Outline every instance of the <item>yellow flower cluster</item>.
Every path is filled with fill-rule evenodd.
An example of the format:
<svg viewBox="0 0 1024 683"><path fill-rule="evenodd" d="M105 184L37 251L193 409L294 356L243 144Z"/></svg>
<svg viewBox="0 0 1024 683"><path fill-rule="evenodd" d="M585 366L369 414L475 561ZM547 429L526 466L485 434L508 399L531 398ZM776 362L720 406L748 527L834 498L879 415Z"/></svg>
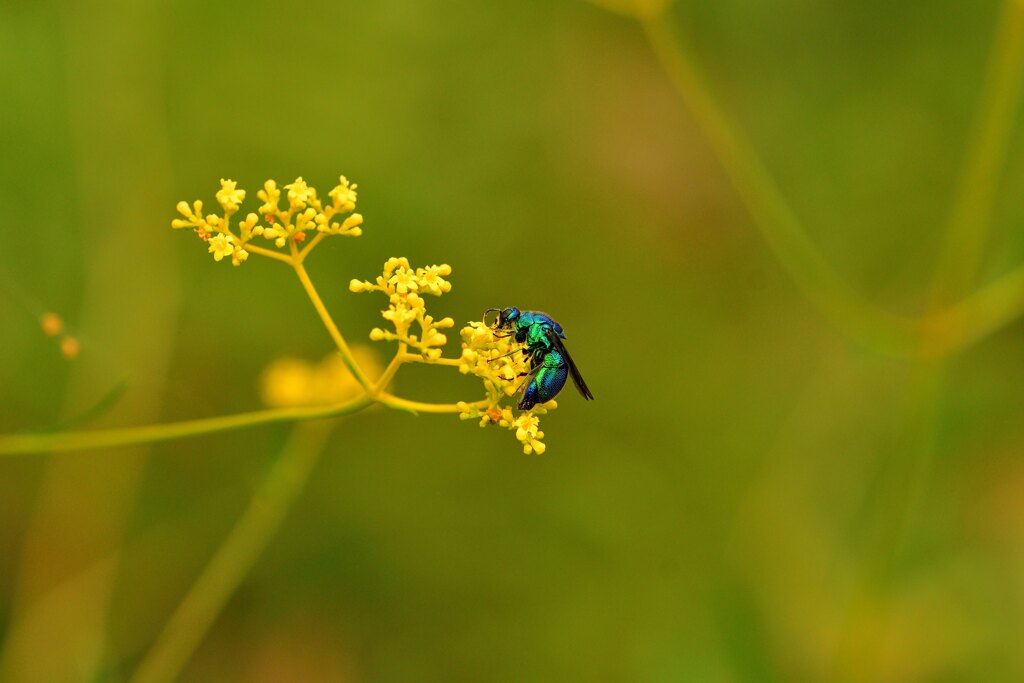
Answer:
<svg viewBox="0 0 1024 683"><path fill-rule="evenodd" d="M482 322L473 321L461 330L462 346L459 369L462 374L473 374L483 379L488 398L492 403L497 404L505 397L514 395L529 367L525 353L520 352L521 345L514 342L512 336L495 336L493 330Z"/></svg>
<svg viewBox="0 0 1024 683"><path fill-rule="evenodd" d="M316 190L299 177L292 183L284 186L287 208L281 208L282 192L274 180L268 180L256 194L263 202L258 211L269 225L263 228L261 233L265 238L274 240L276 246L283 247L290 237L300 244L305 238L307 232L313 231L329 235L358 236L362 234L363 215L354 212L357 196L355 184L351 184L344 176L340 176L338 185L328 193L331 203L325 206L318 198ZM350 214L340 223L333 219L344 214Z"/></svg>
<svg viewBox="0 0 1024 683"><path fill-rule="evenodd" d="M442 348L447 342L447 337L440 330L454 327L454 319L447 317L437 320L427 313L422 293L438 296L451 290L451 284L444 278L451 274L451 267L445 264L413 269L406 258L389 258L384 265L382 275L377 277L375 282L352 279L348 288L353 292L379 291L389 296L389 306L381 315L393 325L394 332L378 328L371 329L370 338L375 341L396 340L419 353L424 361L429 362L441 358ZM419 326L419 335L411 334L410 330L414 324Z"/></svg>
<svg viewBox="0 0 1024 683"><path fill-rule="evenodd" d="M515 431L516 437L522 444L524 452L541 454L545 451L544 432L539 430L539 416L558 406L555 400L535 406L529 411L514 415L512 409L501 405L503 399L515 395L525 380L529 369L529 362L526 354L520 351L521 346L507 336L496 336L493 329L481 322L472 322L461 330L462 346L459 369L464 374L472 374L482 379L487 395L485 407L459 402L460 418L464 420L479 419L481 428L493 424Z"/></svg>
<svg viewBox="0 0 1024 683"><path fill-rule="evenodd" d="M221 188L215 195L223 214L203 214L203 202L198 200L191 205L183 201L178 203L176 208L183 218L171 220L174 229L192 228L203 241L208 243L208 250L218 262L228 257L236 267L250 256L246 246L254 237L261 237L272 242L279 250L289 244L298 245L305 241L308 234L359 236L362 232L363 215L353 212L356 205L356 186L341 175L338 185L327 194L331 202L324 204L317 196L317 192L300 177L283 188L287 206L281 207L282 191L274 180L267 180L256 195L264 203L258 208L259 215L251 212L238 222L237 232L232 230L231 219L238 212L247 192L237 188L236 181L220 179Z"/></svg>

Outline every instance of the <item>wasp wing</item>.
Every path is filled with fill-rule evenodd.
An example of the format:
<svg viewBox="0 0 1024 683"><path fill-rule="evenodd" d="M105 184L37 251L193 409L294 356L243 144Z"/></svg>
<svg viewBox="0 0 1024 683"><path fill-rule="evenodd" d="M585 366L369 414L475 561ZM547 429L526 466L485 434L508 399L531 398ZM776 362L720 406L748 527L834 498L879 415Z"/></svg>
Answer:
<svg viewBox="0 0 1024 683"><path fill-rule="evenodd" d="M546 337L550 343L562 356L565 360L568 366L569 372L577 389L585 399L590 400L594 398L577 367L573 361L564 344L563 340L554 329L548 328L545 332Z"/></svg>

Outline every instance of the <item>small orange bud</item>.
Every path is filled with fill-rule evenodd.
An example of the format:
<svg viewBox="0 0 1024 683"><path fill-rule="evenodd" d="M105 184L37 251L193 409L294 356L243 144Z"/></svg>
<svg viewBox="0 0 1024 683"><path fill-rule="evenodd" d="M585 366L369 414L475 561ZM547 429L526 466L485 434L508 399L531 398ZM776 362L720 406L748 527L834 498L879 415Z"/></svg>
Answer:
<svg viewBox="0 0 1024 683"><path fill-rule="evenodd" d="M293 235L294 243L298 244L302 243L307 238L305 232L298 232Z"/></svg>
<svg viewBox="0 0 1024 683"><path fill-rule="evenodd" d="M66 336L61 339L60 346L61 353L65 358L70 360L75 358L79 355L80 349L80 342L74 337L70 336Z"/></svg>
<svg viewBox="0 0 1024 683"><path fill-rule="evenodd" d="M48 336L55 336L61 333L65 327L62 318L58 315L51 312L47 312L42 315L40 321L43 332Z"/></svg>

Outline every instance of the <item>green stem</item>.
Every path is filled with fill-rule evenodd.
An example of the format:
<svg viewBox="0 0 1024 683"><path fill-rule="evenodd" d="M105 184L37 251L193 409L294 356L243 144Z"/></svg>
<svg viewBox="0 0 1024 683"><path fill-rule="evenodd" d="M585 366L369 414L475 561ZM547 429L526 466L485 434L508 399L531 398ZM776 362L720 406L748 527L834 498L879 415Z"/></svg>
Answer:
<svg viewBox="0 0 1024 683"><path fill-rule="evenodd" d="M922 320L920 342L918 349L920 357L938 358L950 355L980 341L1015 320L1024 315L1024 266L1020 266L970 295L955 305L933 314Z"/></svg>
<svg viewBox="0 0 1024 683"><path fill-rule="evenodd" d="M21 454L94 449L166 441L272 423L318 419L350 414L366 408L372 401L368 396L362 395L349 401L336 405L266 410L164 424L94 431L13 435L0 437L0 457Z"/></svg>
<svg viewBox="0 0 1024 683"><path fill-rule="evenodd" d="M878 308L849 286L834 269L808 237L795 213L786 201L752 146L729 120L697 73L689 56L680 45L664 12L637 17L654 52L702 131L771 250L804 295L838 326L852 335L882 349L904 348L912 345L913 329L909 321Z"/></svg>
<svg viewBox="0 0 1024 683"><path fill-rule="evenodd" d="M1000 171L1004 165L1010 135L1017 120L1015 115L1020 98L1024 67L1024 3L1019 0L1005 0L989 62L980 106L973 125L963 169L951 213L947 236L938 261L932 295L933 308L970 290L980 268L992 226L992 217Z"/></svg>
<svg viewBox="0 0 1024 683"><path fill-rule="evenodd" d="M132 678L130 683L169 683L177 678L200 642L280 527L292 503L302 490L321 454L334 424L330 422L315 422L296 426L287 444L243 514L177 608Z"/></svg>
<svg viewBox="0 0 1024 683"><path fill-rule="evenodd" d="M945 309L935 307L950 290L966 291L964 283L975 275L991 221L996 173L1003 162L1021 88L1021 73L1024 60L1024 4L1019 0L1006 0L993 53L983 99L956 200L933 294L931 312L919 318L893 315L872 304L848 286L809 239L755 152L729 121L702 82L663 14L638 17L654 52L708 140L773 253L803 293L841 329L887 353L902 357L939 358L954 354L979 341L1024 314L1024 265Z"/></svg>
<svg viewBox="0 0 1024 683"><path fill-rule="evenodd" d="M932 344L943 342L949 347L930 349L935 352L962 347L992 332L998 325L1020 314L1024 291L1024 272L1020 269L951 308L939 311L944 302L973 288L990 234L997 181L1005 158L1024 69L1024 1L1005 0L973 131L968 143L965 165L951 210L948 230L933 280L929 305L935 313L924 320L935 329L922 338ZM915 528L922 502L928 491L945 386L947 353L937 353L935 361L917 366L910 384L910 407L904 422L912 439L884 472L885 489L875 506L877 515L860 580L854 587L848 615L837 645L837 680L878 680L878 654L881 644L876 631L866 632L861 626L872 606L882 602L891 584L891 574Z"/></svg>

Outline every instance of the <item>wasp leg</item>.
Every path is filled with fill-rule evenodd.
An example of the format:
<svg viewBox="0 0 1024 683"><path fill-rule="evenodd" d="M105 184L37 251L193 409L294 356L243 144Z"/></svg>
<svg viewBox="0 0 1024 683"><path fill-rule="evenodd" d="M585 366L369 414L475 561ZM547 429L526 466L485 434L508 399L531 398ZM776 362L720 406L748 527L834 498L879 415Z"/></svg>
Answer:
<svg viewBox="0 0 1024 683"><path fill-rule="evenodd" d="M493 362L500 359L507 357L524 350L523 348L517 348L507 353L494 358L488 360L488 362Z"/></svg>
<svg viewBox="0 0 1024 683"><path fill-rule="evenodd" d="M519 377L526 377L516 389L513 395L518 394L536 375L542 368L542 365L538 365L526 372L516 375Z"/></svg>

